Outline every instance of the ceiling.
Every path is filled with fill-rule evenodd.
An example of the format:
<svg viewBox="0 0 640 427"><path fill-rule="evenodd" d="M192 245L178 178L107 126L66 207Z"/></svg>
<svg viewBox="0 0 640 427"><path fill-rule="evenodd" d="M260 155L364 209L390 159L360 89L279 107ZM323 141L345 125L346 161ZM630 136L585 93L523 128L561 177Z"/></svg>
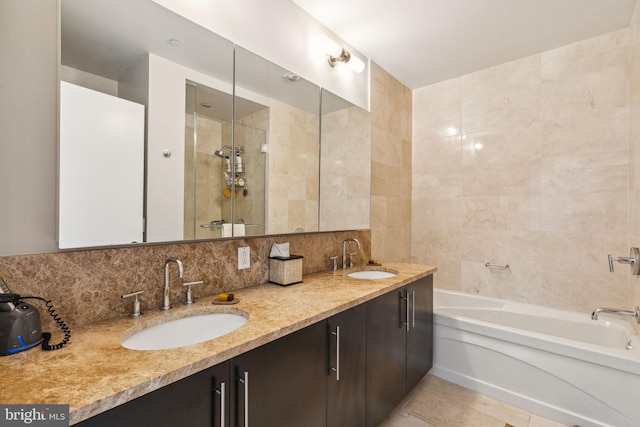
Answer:
<svg viewBox="0 0 640 427"><path fill-rule="evenodd" d="M414 89L586 39L629 26L636 0L291 0L353 47L371 59L407 86Z"/></svg>

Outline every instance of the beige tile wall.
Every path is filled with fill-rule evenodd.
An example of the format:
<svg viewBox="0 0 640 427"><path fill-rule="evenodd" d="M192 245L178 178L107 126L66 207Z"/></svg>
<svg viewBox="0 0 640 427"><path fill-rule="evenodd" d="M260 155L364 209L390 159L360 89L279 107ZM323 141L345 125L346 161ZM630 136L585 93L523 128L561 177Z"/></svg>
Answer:
<svg viewBox="0 0 640 427"><path fill-rule="evenodd" d="M322 115L321 144L320 230L368 229L370 225L371 161L371 114L357 106Z"/></svg>
<svg viewBox="0 0 640 427"><path fill-rule="evenodd" d="M319 120L318 116L274 100L270 107L268 186L268 233L290 233L301 227L306 232L318 230L319 166Z"/></svg>
<svg viewBox="0 0 640 427"><path fill-rule="evenodd" d="M371 138L372 142L371 165L371 220L372 256L384 261L408 261L411 256L412 214L411 208L412 202L411 184L412 180L412 137L411 133L412 119L411 90L405 86L376 64L372 62L371 71L371 115L372 125Z"/></svg>
<svg viewBox="0 0 640 427"><path fill-rule="evenodd" d="M630 223L629 240L632 246L640 246L640 3L637 2L630 28L630 107L629 135L630 145L630 189L629 193L630 201ZM634 305L640 305L640 276L631 276L631 288Z"/></svg>
<svg viewBox="0 0 640 427"><path fill-rule="evenodd" d="M630 31L625 29L416 90L413 94L413 156L412 257L415 262L439 265L436 282L441 287L587 312L598 306L628 307L629 298L629 268L618 265L614 274L608 272L607 253L625 256L628 252L629 214L629 49ZM485 268L487 262L510 265L510 270L502 271Z"/></svg>

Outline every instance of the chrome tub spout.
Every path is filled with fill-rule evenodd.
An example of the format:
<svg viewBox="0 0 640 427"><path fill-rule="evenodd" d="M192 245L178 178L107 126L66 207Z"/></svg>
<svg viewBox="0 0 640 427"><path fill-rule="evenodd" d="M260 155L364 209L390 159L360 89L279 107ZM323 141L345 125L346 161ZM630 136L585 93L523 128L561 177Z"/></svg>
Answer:
<svg viewBox="0 0 640 427"><path fill-rule="evenodd" d="M612 314L616 315L623 316L633 317L637 323L640 323L640 307L636 306L634 311L616 309L606 308L596 308L593 312L591 317L593 320L597 320L600 313Z"/></svg>

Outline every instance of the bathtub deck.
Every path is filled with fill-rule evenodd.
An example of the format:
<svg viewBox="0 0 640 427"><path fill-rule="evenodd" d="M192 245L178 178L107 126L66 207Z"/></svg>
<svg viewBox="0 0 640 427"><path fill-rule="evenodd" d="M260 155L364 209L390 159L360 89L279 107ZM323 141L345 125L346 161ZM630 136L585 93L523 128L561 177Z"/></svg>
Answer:
<svg viewBox="0 0 640 427"><path fill-rule="evenodd" d="M410 395L401 403L384 427L559 427L563 425L509 405L492 398L453 384L431 375L427 375L416 387Z"/></svg>

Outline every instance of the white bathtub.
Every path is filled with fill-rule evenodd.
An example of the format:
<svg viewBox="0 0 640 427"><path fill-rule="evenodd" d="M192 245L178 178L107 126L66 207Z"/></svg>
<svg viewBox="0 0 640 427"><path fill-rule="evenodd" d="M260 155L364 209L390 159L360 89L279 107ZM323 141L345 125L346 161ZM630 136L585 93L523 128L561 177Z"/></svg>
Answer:
<svg viewBox="0 0 640 427"><path fill-rule="evenodd" d="M590 313L578 313L442 290L434 288L434 366L431 373L446 380L493 397L535 413L568 425L593 426L640 427L640 343L628 322L601 315L598 321L591 320ZM632 348L626 349L630 340Z"/></svg>

